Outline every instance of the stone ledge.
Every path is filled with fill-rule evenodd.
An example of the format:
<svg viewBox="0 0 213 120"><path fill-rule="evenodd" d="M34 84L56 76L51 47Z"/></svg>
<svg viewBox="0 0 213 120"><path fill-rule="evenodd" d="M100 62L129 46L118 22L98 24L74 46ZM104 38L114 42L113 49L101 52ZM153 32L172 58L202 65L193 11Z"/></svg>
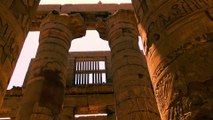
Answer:
<svg viewBox="0 0 213 120"><path fill-rule="evenodd" d="M66 89L65 91L65 95L80 95L87 94L85 95L92 94L112 94L114 93L112 84L91 84L87 85L77 85Z"/></svg>
<svg viewBox="0 0 213 120"><path fill-rule="evenodd" d="M97 22L97 18L105 18L111 15L112 14L116 11L120 9L133 10L133 8L131 4L69 4L61 5L57 4L59 5L41 5L39 6L36 14L33 20L32 19L32 24L30 30L33 31L39 31L39 27L41 23L42 20L46 17L49 12L55 10L59 12L60 13L65 13L69 14L76 13L80 13L84 19L88 30L94 30L95 28L95 23Z"/></svg>
<svg viewBox="0 0 213 120"><path fill-rule="evenodd" d="M114 93L112 84L90 84L88 85L78 85L70 87L67 87L65 90L65 95L76 95L93 94L112 94ZM22 97L23 95L23 88L21 87L14 87L10 90L7 90L5 100L8 97Z"/></svg>

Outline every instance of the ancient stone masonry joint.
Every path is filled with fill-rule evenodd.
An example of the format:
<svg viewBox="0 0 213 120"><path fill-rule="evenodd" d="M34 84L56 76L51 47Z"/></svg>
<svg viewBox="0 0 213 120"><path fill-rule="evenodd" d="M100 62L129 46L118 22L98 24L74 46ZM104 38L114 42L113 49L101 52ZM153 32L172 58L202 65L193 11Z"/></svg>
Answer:
<svg viewBox="0 0 213 120"><path fill-rule="evenodd" d="M97 4L71 4L39 5L39 0L1 0L0 5L0 118L16 120L213 120L213 20L213 0L132 0L132 4L104 4L100 2ZM22 87L14 87L10 90L5 91L8 84L26 36L29 30L34 31L40 31L39 46L35 57L31 61ZM69 52L72 40L83 37L87 30L97 30L100 37L108 43L111 51L101 51ZM141 35L144 51L140 50L138 44L138 35ZM87 44L91 46L95 47L98 45L92 44Z"/></svg>
<svg viewBox="0 0 213 120"><path fill-rule="evenodd" d="M153 94L151 91L151 87L149 79L148 74L144 66L143 59L144 59L140 51L137 43L138 39L137 35L138 35L137 27L133 12L128 10L120 10L116 12L116 13L105 20L100 21L98 26L103 28L98 29L101 37L105 37L102 39L109 40L109 45L111 49L111 56L113 76L113 82L115 95L116 107L116 116L118 120L125 120L123 119L134 120L146 119L155 120L160 119ZM106 27L104 30L102 25L105 23ZM149 104L151 106L146 106Z"/></svg>
<svg viewBox="0 0 213 120"><path fill-rule="evenodd" d="M208 94L212 94L211 90L201 88L205 86L207 88L212 85L212 69L213 62L212 61L213 57L212 46L212 36L213 26L211 17L213 1L211 0L180 0L162 1L154 3L150 1L146 4L142 6L138 6L139 3L144 4L138 0L134 0L133 3L139 22L140 31L145 31L148 38L143 40L146 56L146 58L158 106L162 120L195 120L208 118L209 119L213 119L212 112L213 114L212 96ZM206 85L207 82L211 85ZM145 8L148 11L144 11ZM140 32L143 36L143 32Z"/></svg>
<svg viewBox="0 0 213 120"><path fill-rule="evenodd" d="M33 93L25 93L23 97L22 104L20 108L18 115L17 113L17 118L22 120L25 119L42 119L46 118L57 119L61 110L63 102L64 96L64 89L66 80L66 72L68 61L68 51L71 44L71 40L85 35L86 30L83 18L78 14L60 14L56 11L52 11L52 12L48 14L41 25L41 30L39 42L39 46L34 63L31 68L34 71L29 75L29 79L27 82L26 91L33 91L35 95L33 98L31 95ZM32 110L30 112L26 112L27 108Z"/></svg>

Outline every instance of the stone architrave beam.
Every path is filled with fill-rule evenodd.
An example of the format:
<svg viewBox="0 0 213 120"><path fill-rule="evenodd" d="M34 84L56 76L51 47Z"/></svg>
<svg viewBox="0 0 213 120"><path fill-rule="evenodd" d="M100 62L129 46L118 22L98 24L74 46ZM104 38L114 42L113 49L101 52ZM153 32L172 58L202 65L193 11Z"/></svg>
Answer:
<svg viewBox="0 0 213 120"><path fill-rule="evenodd" d="M95 25L99 17L100 18L105 18L112 14L116 11L120 9L132 10L133 12L133 8L131 4L66 4L64 5L40 5L38 8L36 15L33 20L30 29L32 31L39 31L40 28L39 27L41 23L41 22L50 11L55 10L60 12L61 13L65 13L69 14L74 13L80 13L83 18L84 18L86 26L87 29L91 30L95 30Z"/></svg>

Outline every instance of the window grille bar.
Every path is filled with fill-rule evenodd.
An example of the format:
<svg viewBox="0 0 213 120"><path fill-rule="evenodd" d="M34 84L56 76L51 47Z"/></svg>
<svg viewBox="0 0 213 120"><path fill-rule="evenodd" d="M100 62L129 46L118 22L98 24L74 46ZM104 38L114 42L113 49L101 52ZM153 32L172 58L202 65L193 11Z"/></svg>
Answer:
<svg viewBox="0 0 213 120"><path fill-rule="evenodd" d="M74 84L77 84L78 76L79 75L75 74L75 79Z"/></svg>
<svg viewBox="0 0 213 120"><path fill-rule="evenodd" d="M85 73L84 76L84 84L87 84L87 78Z"/></svg>
<svg viewBox="0 0 213 120"><path fill-rule="evenodd" d="M75 66L76 72L78 69L78 62L76 62Z"/></svg>
<svg viewBox="0 0 213 120"><path fill-rule="evenodd" d="M90 60L88 63L88 71L92 70L90 68Z"/></svg>
<svg viewBox="0 0 213 120"><path fill-rule="evenodd" d="M93 61L91 61L91 70L93 70Z"/></svg>
<svg viewBox="0 0 213 120"><path fill-rule="evenodd" d="M78 71L80 71L81 67L81 65L79 61L78 63Z"/></svg>
<svg viewBox="0 0 213 120"><path fill-rule="evenodd" d="M99 61L96 61L97 67L96 65L96 70L99 70L100 65L99 67Z"/></svg>
<svg viewBox="0 0 213 120"><path fill-rule="evenodd" d="M82 78L81 81L81 85L83 85L83 78L84 80L83 74L81 74Z"/></svg>
<svg viewBox="0 0 213 120"><path fill-rule="evenodd" d="M79 73L78 85L80 85L80 81L81 77Z"/></svg>
<svg viewBox="0 0 213 120"><path fill-rule="evenodd" d="M99 73L97 73L97 84L100 84L99 77Z"/></svg>
<svg viewBox="0 0 213 120"><path fill-rule="evenodd" d="M74 84L79 85L96 84L102 84L106 82L106 78L103 77L106 77L106 69L105 65L106 65L105 61L101 60L102 61L94 60L88 60L90 61L82 60L78 60L80 61L76 61L75 68L76 70L75 75Z"/></svg>
<svg viewBox="0 0 213 120"><path fill-rule="evenodd" d="M92 83L95 83L95 75L96 74L92 73Z"/></svg>
<svg viewBox="0 0 213 120"><path fill-rule="evenodd" d="M96 64L94 60L93 63L93 70L96 70Z"/></svg>
<svg viewBox="0 0 213 120"><path fill-rule="evenodd" d="M100 83L102 83L102 73L98 73L100 74Z"/></svg>

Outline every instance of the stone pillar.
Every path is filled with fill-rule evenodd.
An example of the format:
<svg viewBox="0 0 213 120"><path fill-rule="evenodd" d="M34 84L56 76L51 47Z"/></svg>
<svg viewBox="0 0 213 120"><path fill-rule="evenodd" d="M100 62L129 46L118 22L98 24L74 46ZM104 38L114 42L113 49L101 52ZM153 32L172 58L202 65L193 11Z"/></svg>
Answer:
<svg viewBox="0 0 213 120"><path fill-rule="evenodd" d="M136 15L138 19L140 33L143 38L143 44L145 49L148 66L154 90L162 120L202 120L206 119L213 120L213 41L213 0L163 0L159 1L149 0L132 0Z"/></svg>
<svg viewBox="0 0 213 120"><path fill-rule="evenodd" d="M26 36L29 30L29 27L31 23L32 19L33 16L38 6L40 0L1 0L0 3L0 108L4 97L6 89L8 85L10 78L12 74L22 47Z"/></svg>
<svg viewBox="0 0 213 120"><path fill-rule="evenodd" d="M72 57L69 57L68 63L67 74L66 83L66 87L71 87L75 85L74 83L75 81L74 77L75 79L75 68L76 70L75 65L75 60L74 55L73 57L71 53L70 56Z"/></svg>
<svg viewBox="0 0 213 120"><path fill-rule="evenodd" d="M70 107L66 106L68 107L63 107L63 111L60 116L60 120L75 120L74 113L74 107Z"/></svg>
<svg viewBox="0 0 213 120"><path fill-rule="evenodd" d="M63 102L64 95L64 91L66 80L65 81L66 75L67 66L68 58L68 51L70 47L71 40L85 35L86 31L84 21L82 17L78 14L70 14L72 15L63 14L59 15L57 11L54 11L48 15L46 19L42 22L39 42L39 46L36 57L34 61L31 69L32 71L29 76L29 80L27 82L26 90L25 90L23 98L19 111L17 115L17 120L53 120L58 119L60 111L61 111Z"/></svg>
<svg viewBox="0 0 213 120"><path fill-rule="evenodd" d="M136 24L135 17L132 11L124 10L119 10L112 16L106 20L105 25L102 21L96 26L103 39L108 40L111 50L111 56L113 79L114 90L115 94L116 108L116 114L117 120L159 120L160 118L153 92L152 90L151 83L146 65L145 60L139 48L138 43L138 33ZM106 30L103 28L106 27Z"/></svg>

